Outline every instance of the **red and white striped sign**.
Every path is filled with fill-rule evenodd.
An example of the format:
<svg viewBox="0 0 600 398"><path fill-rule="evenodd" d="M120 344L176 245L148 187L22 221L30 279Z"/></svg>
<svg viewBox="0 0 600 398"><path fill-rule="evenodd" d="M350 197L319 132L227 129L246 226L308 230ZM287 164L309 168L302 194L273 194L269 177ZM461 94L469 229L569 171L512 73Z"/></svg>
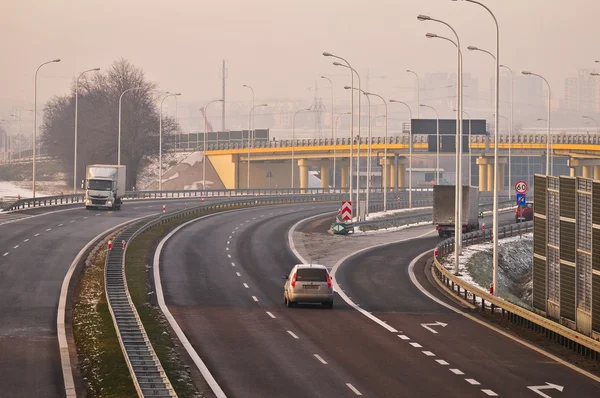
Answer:
<svg viewBox="0 0 600 398"><path fill-rule="evenodd" d="M352 202L350 201L342 201L342 210L341 208L342 219L345 221L352 220Z"/></svg>

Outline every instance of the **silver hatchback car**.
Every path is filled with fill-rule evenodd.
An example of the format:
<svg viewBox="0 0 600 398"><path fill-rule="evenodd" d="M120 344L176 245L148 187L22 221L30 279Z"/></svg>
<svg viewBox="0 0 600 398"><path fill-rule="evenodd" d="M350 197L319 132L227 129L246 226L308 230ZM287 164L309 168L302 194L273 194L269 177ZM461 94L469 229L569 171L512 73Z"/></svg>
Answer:
<svg viewBox="0 0 600 398"><path fill-rule="evenodd" d="M288 276L283 276L286 281L284 287L284 302L287 307L292 307L297 303L320 303L327 308L333 308L333 299L334 293L332 283L332 279L326 267L322 265L312 264L298 264L293 267Z"/></svg>

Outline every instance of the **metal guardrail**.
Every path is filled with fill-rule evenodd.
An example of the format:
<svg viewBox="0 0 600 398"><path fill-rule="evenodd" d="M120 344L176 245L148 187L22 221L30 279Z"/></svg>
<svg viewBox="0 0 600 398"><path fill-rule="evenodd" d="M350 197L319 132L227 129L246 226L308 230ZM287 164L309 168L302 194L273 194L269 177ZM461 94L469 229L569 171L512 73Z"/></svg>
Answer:
<svg viewBox="0 0 600 398"><path fill-rule="evenodd" d="M300 188L293 189L289 188L287 189L243 189L235 190L231 189L205 190L137 191L129 191L123 196L123 200L128 201L150 199L171 199L194 198L208 198L221 197L225 198L236 197L284 195L325 195L336 194L348 196L348 192L344 189ZM3 211L15 211L41 207L83 203L84 201L84 194L69 194L65 195L46 196L34 198L22 198L6 206ZM432 190L428 189L416 190L412 193L414 198L427 197L432 195ZM370 191L373 198L376 199L383 196L383 188L372 188ZM405 191L396 191L390 188L387 192L401 198L409 194ZM366 190L361 190L361 196L364 198L366 194Z"/></svg>
<svg viewBox="0 0 600 398"><path fill-rule="evenodd" d="M477 298L481 298L481 311L485 312L488 303L491 313L495 314L499 308L502 317L506 316L510 322L526 327L551 339L586 357L596 360L600 360L600 342L576 331L535 313L491 294L468 283L449 271L439 262L439 258L452 253L454 249L454 239L450 238L440 243L436 248L437 254L433 256L434 274L439 283L445 285L447 289L462 300L467 301L470 297L474 308L477 303ZM533 231L533 221L504 226L498 231L499 239ZM471 245L486 242L492 240L492 229L463 234L463 246Z"/></svg>

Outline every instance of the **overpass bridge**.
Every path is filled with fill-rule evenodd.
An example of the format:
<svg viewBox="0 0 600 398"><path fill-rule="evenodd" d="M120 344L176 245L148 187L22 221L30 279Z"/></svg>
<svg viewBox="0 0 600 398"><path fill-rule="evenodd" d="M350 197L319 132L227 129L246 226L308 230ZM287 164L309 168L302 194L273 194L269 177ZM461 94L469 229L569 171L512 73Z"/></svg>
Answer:
<svg viewBox="0 0 600 398"><path fill-rule="evenodd" d="M320 139L274 140L257 140L249 145L247 141L212 142L206 146L206 155L226 188L231 189L290 187L293 173L294 188L308 188L308 175L310 170L315 170L320 176L322 189L332 185L332 176L335 171L337 187L347 188L349 176L350 138ZM502 190L506 189L518 179L529 179L534 173L545 173L546 134L513 134L511 141L507 135L499 136L500 163L503 167L498 171ZM600 134L554 134L552 138L553 167L554 175L563 174L600 179ZM383 186L383 180L388 181L387 188L402 188L408 186L409 152L409 135L387 137L388 160L384 160L385 137L373 137L370 143L373 155L372 186ZM491 191L493 187L493 136L473 135L469 140L466 135L463 150L464 177L468 175L467 166L471 168L471 184L479 187L481 191ZM413 176L413 186L431 183L430 175L434 173L437 153L434 135L432 143L429 135L412 135L413 174L417 168L430 171L421 175L422 181L415 181ZM445 146L440 142L440 166L448 174L454 174L455 146ZM367 137L353 142L353 152L355 159L360 150L361 166L361 179L366 180L366 160L369 143ZM512 181L508 177L508 164L509 148L511 157ZM197 149L178 149L186 151L204 150L201 142ZM250 168L250 187L247 180L249 166ZM468 157L469 147L471 151L471 163ZM387 179L382 177L387 172Z"/></svg>

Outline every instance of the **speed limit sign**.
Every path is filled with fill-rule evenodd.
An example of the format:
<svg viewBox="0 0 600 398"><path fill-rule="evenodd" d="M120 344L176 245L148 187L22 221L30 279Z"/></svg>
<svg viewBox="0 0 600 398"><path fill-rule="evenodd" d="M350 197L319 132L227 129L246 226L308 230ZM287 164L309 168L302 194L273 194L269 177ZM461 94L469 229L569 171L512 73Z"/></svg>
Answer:
<svg viewBox="0 0 600 398"><path fill-rule="evenodd" d="M522 181L518 181L515 185L515 189L516 193L524 194L527 192L528 188L528 184L524 181L520 180Z"/></svg>

